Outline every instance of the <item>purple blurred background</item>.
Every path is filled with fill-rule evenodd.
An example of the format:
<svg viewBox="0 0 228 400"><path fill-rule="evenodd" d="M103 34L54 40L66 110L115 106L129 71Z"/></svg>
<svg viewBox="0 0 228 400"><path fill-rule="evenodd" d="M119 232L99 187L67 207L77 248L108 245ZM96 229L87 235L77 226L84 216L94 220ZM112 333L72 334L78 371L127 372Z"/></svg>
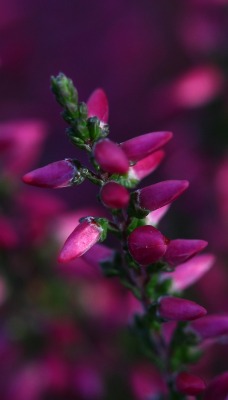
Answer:
<svg viewBox="0 0 228 400"><path fill-rule="evenodd" d="M29 168L36 167L67 157L74 157L86 162L83 155L69 143L64 133L66 125L61 119L59 106L55 101L50 89L50 76L63 72L73 80L78 90L80 100L85 102L94 88L101 87L106 91L110 105L110 122L111 138L117 142L145 133L160 130L173 130L174 138L166 147L167 157L157 172L145 181L143 185L167 179L189 179L190 188L172 207L162 225L163 232L171 237L201 238L209 241L209 250L215 253L217 258L216 266L198 284L203 300L210 312L228 312L227 294L228 224L228 51L227 43L228 31L228 0L159 0L134 1L130 0L78 0L58 1L0 0L0 123L29 118L41 119L48 127L48 137L39 160L35 157ZM55 194L66 201L72 210L76 210L82 205L86 207L94 206L95 187L85 183L79 187L66 189ZM22 147L16 157L24 156L23 152L29 152L29 146ZM94 377L94 385L99 385Z"/></svg>

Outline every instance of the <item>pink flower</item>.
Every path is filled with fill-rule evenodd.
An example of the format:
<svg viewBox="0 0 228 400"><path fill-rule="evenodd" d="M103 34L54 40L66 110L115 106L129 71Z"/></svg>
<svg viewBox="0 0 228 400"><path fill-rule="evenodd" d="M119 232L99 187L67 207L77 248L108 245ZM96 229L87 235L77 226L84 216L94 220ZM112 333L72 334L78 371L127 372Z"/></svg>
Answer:
<svg viewBox="0 0 228 400"><path fill-rule="evenodd" d="M211 339L215 339L224 336L228 336L228 315L209 315L202 318L197 321L192 322L189 326L188 329L192 330L201 340Z"/></svg>
<svg viewBox="0 0 228 400"><path fill-rule="evenodd" d="M202 254L204 255L199 255L192 258L186 262L177 266L173 272L162 273L161 279L172 279L172 291L181 291L193 284L201 278L213 265L215 259L212 254Z"/></svg>
<svg viewBox="0 0 228 400"><path fill-rule="evenodd" d="M167 240L162 234L162 233L155 228L146 224L145 226L141 226L132 231L128 238L128 245L129 251L132 256L139 264L143 265L147 265L155 262L159 260L164 254L167 248Z"/></svg>
<svg viewBox="0 0 228 400"><path fill-rule="evenodd" d="M189 184L187 181L169 180L171 181L165 181L154 184L136 191L132 195L132 202L136 210L148 211L153 211L166 205L172 202L184 192L188 188Z"/></svg>
<svg viewBox="0 0 228 400"><path fill-rule="evenodd" d="M112 174L124 174L128 172L129 167L129 163L127 158L120 146L113 142L108 139L103 139L96 143L94 149L94 156L96 161L103 170Z"/></svg>
<svg viewBox="0 0 228 400"><path fill-rule="evenodd" d="M173 95L172 97L172 101L181 107L191 108L194 107L199 107L209 102L218 96L222 89L224 84L224 78L221 71L216 67L212 65L202 65L188 71L174 82L171 89Z"/></svg>
<svg viewBox="0 0 228 400"><path fill-rule="evenodd" d="M77 168L74 164L71 159L66 159L60 161L54 162L45 166L32 171L28 173L23 176L23 181L27 184L35 186L50 188L60 188L70 186L73 184L75 179L79 176L79 172Z"/></svg>
<svg viewBox="0 0 228 400"><path fill-rule="evenodd" d="M105 93L102 89L98 88L92 93L87 102L88 116L88 118L96 116L101 122L107 123L108 119L109 109L108 105L108 101Z"/></svg>
<svg viewBox="0 0 228 400"><path fill-rule="evenodd" d="M228 395L228 372L224 372L224 373L218 376L212 380L205 391L204 400L226 400Z"/></svg>
<svg viewBox="0 0 228 400"><path fill-rule="evenodd" d="M134 138L128 140L120 144L123 150L130 161L136 162L141 160L146 157L169 141L172 137L172 133L164 131L165 132L154 132L138 136Z"/></svg>
<svg viewBox="0 0 228 400"><path fill-rule="evenodd" d="M104 205L111 208L118 209L123 208L127 206L130 198L130 195L127 189L123 186L115 182L108 182L101 188L100 195L101 200Z"/></svg>
<svg viewBox="0 0 228 400"><path fill-rule="evenodd" d="M89 217L78 225L68 238L65 243L60 253L58 260L61 263L65 263L81 256L93 246L97 242L98 242L101 236L102 230L101 226L91 217Z"/></svg>
<svg viewBox="0 0 228 400"><path fill-rule="evenodd" d="M189 259L193 257L194 255L202 250L206 247L208 243L206 241L202 240L198 240L178 239L174 239L176 240L171 240L168 245L167 250L164 256L164 260L172 266L176 266L177 265L185 262Z"/></svg>
<svg viewBox="0 0 228 400"><path fill-rule="evenodd" d="M189 395L196 396L204 391L206 387L205 383L201 378L197 376L184 371L178 374L176 378L176 387L178 391L184 394Z"/></svg>
<svg viewBox="0 0 228 400"><path fill-rule="evenodd" d="M165 154L163 150L159 150L155 152L137 162L136 164L129 168L129 170L128 174L130 179L141 180L147 176L155 170L159 165L163 159Z"/></svg>
<svg viewBox="0 0 228 400"><path fill-rule="evenodd" d="M207 313L206 309L196 303L192 301L181 298L169 296L165 296L160 298L157 311L158 316L166 320L184 321L188 321L203 317Z"/></svg>
<svg viewBox="0 0 228 400"><path fill-rule="evenodd" d="M160 221L167 212L169 209L170 205L169 204L164 206L158 209L151 212L145 217L145 222L147 225L151 225L156 226L158 225Z"/></svg>
<svg viewBox="0 0 228 400"><path fill-rule="evenodd" d="M9 146L6 159L3 158L4 166L4 174L13 179L23 173L29 168L36 163L36 161L39 157L41 152L44 139L47 133L47 127L41 120L17 120L17 121L1 123L0 126L0 143L11 142L11 145Z"/></svg>

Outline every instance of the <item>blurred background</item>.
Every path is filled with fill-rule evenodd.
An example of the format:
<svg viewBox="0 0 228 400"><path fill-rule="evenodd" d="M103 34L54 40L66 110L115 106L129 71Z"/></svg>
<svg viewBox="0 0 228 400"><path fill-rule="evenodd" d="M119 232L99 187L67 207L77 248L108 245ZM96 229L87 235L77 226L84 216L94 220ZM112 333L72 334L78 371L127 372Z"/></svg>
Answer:
<svg viewBox="0 0 228 400"><path fill-rule="evenodd" d="M0 385L3 400L14 400L16 392L18 400L80 399L84 400L122 398L146 399L151 390L151 375L158 386L158 380L153 370L150 375L139 355L134 355L135 365L125 353L131 341L120 328L136 307L133 300L117 285L104 281L97 272L82 263L77 267L71 265L62 271L55 263L57 251L82 215L101 213L96 197L96 188L85 182L82 186L55 192L25 188L20 177L29 170L66 157L73 157L85 162L84 156L69 143L64 132L66 126L60 116L60 109L50 90L50 76L63 72L74 81L81 101L86 101L94 88L103 87L109 99L111 139L117 142L148 132L166 130L173 131L175 137L166 147L166 158L157 171L143 182L142 186L166 179L188 179L191 187L172 207L161 225L162 232L170 237L200 238L209 241L208 251L216 255L215 267L189 291L189 296L200 301L211 312L228 312L227 284L228 246L228 0L143 0L83 0L58 1L0 0L0 119L1 189L0 244L1 248L0 315ZM207 377L226 368L227 345L211 350L212 365L204 372ZM124 364L119 368L119 361L125 358L130 370L127 374ZM120 315L123 299L127 305ZM123 394L118 393L118 382ZM86 211L80 211L82 204ZM97 297L97 305L92 301Z"/></svg>

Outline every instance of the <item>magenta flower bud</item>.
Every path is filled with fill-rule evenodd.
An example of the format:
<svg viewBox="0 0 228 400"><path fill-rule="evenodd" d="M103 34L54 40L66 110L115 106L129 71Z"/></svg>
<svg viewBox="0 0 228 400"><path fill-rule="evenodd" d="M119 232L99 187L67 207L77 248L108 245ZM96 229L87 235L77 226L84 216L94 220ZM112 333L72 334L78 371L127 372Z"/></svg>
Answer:
<svg viewBox="0 0 228 400"><path fill-rule="evenodd" d="M169 181L165 181L157 183L136 191L132 195L132 202L133 206L136 210L148 212L153 211L171 203L185 191L190 184L186 181L179 181L171 180Z"/></svg>
<svg viewBox="0 0 228 400"><path fill-rule="evenodd" d="M125 153L130 161L136 162L141 160L149 155L156 150L161 147L172 138L172 133L164 131L165 132L155 132L142 135L139 136L126 141L120 144Z"/></svg>
<svg viewBox="0 0 228 400"><path fill-rule="evenodd" d="M163 159L165 154L163 150L159 150L155 152L146 157L139 161L129 169L129 177L130 179L141 180L153 172L159 165Z"/></svg>
<svg viewBox="0 0 228 400"><path fill-rule="evenodd" d="M94 149L94 156L96 161L104 171L108 172L112 174L124 174L128 172L129 166L129 162L125 154L119 145L113 142L108 139L103 139L96 143Z"/></svg>
<svg viewBox="0 0 228 400"><path fill-rule="evenodd" d="M79 224L67 239L60 253L58 260L61 263L65 263L70 261L81 256L92 247L95 243L99 241L100 238L103 231L102 227L91 217L89 217Z"/></svg>
<svg viewBox="0 0 228 400"><path fill-rule="evenodd" d="M185 289L193 284L201 278L213 265L215 259L212 254L205 254L199 255L194 257L186 262L177 266L173 272L162 273L162 280L167 279L172 279L172 288L171 286L172 291L181 291Z"/></svg>
<svg viewBox="0 0 228 400"><path fill-rule="evenodd" d="M228 372L224 372L224 373L218 376L211 381L206 390L203 399L206 400L226 400L228 395Z"/></svg>
<svg viewBox="0 0 228 400"><path fill-rule="evenodd" d="M192 396L196 396L203 392L205 390L206 386L204 381L199 377L195 375L183 371L178 374L176 378L176 387L179 392L188 395Z"/></svg>
<svg viewBox="0 0 228 400"><path fill-rule="evenodd" d="M105 206L110 208L119 209L123 208L127 206L130 198L130 195L127 189L123 186L115 182L107 182L101 189L100 193L100 197L102 201Z"/></svg>
<svg viewBox="0 0 228 400"><path fill-rule="evenodd" d="M203 317L207 313L206 309L196 303L192 301L181 298L169 296L165 296L160 298L157 311L158 316L166 320L184 321L188 321Z"/></svg>
<svg viewBox="0 0 228 400"><path fill-rule="evenodd" d="M88 118L96 116L99 120L107 124L109 111L108 101L105 93L102 89L98 88L92 93L87 102Z"/></svg>
<svg viewBox="0 0 228 400"><path fill-rule="evenodd" d="M27 184L35 186L50 188L60 188L70 186L72 185L74 181L80 175L78 169L70 159L67 159L55 162L54 162L45 166L32 171L24 175L22 179Z"/></svg>
<svg viewBox="0 0 228 400"><path fill-rule="evenodd" d="M215 339L219 338L223 336L228 336L228 316L227 314L225 315L209 315L197 321L192 322L189 326L188 329L192 330L199 338L201 340L211 339Z"/></svg>
<svg viewBox="0 0 228 400"><path fill-rule="evenodd" d="M170 205L166 205L162 207L149 213L145 218L145 221L146 225L151 225L156 226L158 225L160 221L167 212L169 209Z"/></svg>
<svg viewBox="0 0 228 400"><path fill-rule="evenodd" d="M144 265L148 265L157 261L163 256L167 248L167 240L162 234L162 233L155 228L146 224L145 226L141 226L132 231L128 238L128 245L129 251L132 256L139 264Z"/></svg>
<svg viewBox="0 0 228 400"><path fill-rule="evenodd" d="M164 260L172 266L176 266L177 265L185 262L189 259L191 258L206 247L208 243L206 241L202 240L196 240L180 239L176 239L170 241L166 252L164 256Z"/></svg>

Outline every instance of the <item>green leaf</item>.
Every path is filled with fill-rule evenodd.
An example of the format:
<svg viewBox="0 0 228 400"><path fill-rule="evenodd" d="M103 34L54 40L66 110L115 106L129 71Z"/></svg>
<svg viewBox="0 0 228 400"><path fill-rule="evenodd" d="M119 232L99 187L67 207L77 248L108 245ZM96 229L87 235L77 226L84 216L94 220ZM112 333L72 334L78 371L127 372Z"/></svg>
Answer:
<svg viewBox="0 0 228 400"><path fill-rule="evenodd" d="M111 175L109 179L116 182L129 189L134 188L136 187L139 181L131 178L126 174L124 175L120 175L115 174Z"/></svg>

